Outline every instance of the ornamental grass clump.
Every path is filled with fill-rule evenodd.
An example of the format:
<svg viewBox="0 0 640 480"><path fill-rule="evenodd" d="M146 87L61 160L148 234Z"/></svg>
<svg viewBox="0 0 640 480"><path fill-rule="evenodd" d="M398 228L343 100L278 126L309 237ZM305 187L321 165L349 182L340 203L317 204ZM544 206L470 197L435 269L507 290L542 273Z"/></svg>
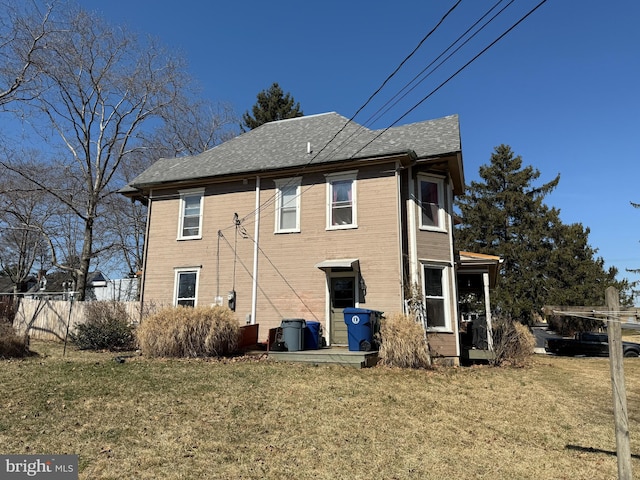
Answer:
<svg viewBox="0 0 640 480"><path fill-rule="evenodd" d="M381 321L380 332L380 347L379 351L380 365L393 366L403 368L431 368L431 358L428 345L422 325L416 322L414 316L397 313Z"/></svg>
<svg viewBox="0 0 640 480"><path fill-rule="evenodd" d="M239 334L239 325L231 310L225 307L216 306L212 307L197 307L193 308L180 306L164 308L143 320L135 332L143 355L150 357L217 357L224 356L234 353L237 349Z"/></svg>

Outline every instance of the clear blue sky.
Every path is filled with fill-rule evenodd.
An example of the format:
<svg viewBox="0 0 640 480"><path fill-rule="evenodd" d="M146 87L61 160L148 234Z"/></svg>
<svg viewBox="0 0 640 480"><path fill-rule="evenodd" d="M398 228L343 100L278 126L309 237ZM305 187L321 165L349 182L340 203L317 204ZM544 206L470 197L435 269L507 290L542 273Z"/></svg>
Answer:
<svg viewBox="0 0 640 480"><path fill-rule="evenodd" d="M640 277L625 272L625 268L640 268L640 209L634 209L629 201L639 202L640 140L640 2L633 0L594 1L549 0L513 31L403 119L402 124L459 113L467 183L478 178L478 167L487 163L494 147L504 142L523 158L524 164L540 169L542 183L561 173L560 185L545 203L560 209L564 223L579 222L590 229L590 243L609 266L616 266L631 281ZM201 84L205 98L231 103L239 115L255 104L256 94L276 81L300 103L305 115L334 111L350 118L455 2L403 0L370 2L341 0L210 2L190 0L82 0L81 5L102 14L106 20L159 38L165 45L186 55L190 72ZM496 2L492 1L464 0L377 97L375 102L354 120L362 124L449 45L459 35ZM379 129L390 125L538 3L533 0L518 0L504 13L504 18L487 29L371 126Z"/></svg>

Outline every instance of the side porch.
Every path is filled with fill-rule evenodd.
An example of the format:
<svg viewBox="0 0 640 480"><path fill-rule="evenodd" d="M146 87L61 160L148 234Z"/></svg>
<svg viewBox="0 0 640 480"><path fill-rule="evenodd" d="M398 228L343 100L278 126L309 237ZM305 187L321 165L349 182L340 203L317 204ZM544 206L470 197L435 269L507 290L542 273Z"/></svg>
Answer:
<svg viewBox="0 0 640 480"><path fill-rule="evenodd" d="M497 256L460 251L458 255L457 262L457 275L458 303L460 315L459 322L461 361L467 362L486 361L491 360L494 356L492 332L492 310L490 300L490 289L495 287L499 272L499 267L503 260Z"/></svg>

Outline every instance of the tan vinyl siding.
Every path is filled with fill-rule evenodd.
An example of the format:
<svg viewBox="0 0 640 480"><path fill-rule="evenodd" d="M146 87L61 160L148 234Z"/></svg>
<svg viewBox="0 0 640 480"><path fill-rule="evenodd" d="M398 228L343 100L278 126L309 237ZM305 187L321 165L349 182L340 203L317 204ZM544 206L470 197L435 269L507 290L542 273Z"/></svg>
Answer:
<svg viewBox="0 0 640 480"><path fill-rule="evenodd" d="M264 206L260 211L258 288L256 321L260 324L260 341L265 340L269 329L279 325L283 318L302 318L319 321L326 326L327 290L325 272L314 266L325 259L358 258L367 289L366 302L359 306L392 313L402 310L398 251L399 227L394 163L382 166L359 168L357 178L358 229L326 230L327 198L325 176L320 173L302 174L300 233L275 233L275 178L260 178L260 201ZM226 295L233 285L233 274L235 262L235 289L237 293L237 319L242 324L251 310L251 302L255 225L255 178L248 178L246 184L241 181L231 184L207 186L203 206L202 239L177 241L180 199L165 197L178 191L153 191L158 200L152 201L144 290L145 301L169 304L173 301L175 267L200 267L197 304L202 305L213 304L218 288L226 303ZM244 221L236 239L232 216L236 211ZM219 254L217 249L219 228L223 232ZM220 267L218 284L218 257ZM237 245L237 257L233 254Z"/></svg>

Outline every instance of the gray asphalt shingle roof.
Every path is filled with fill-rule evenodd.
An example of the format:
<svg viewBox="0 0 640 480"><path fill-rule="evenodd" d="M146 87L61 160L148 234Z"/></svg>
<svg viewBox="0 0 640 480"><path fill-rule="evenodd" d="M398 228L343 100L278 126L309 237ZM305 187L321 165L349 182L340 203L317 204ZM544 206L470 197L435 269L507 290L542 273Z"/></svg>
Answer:
<svg viewBox="0 0 640 480"><path fill-rule="evenodd" d="M342 161L351 158L365 158L412 151L420 158L442 155L461 151L458 116L454 115L432 120L391 128L386 131L368 129L336 113L331 112L268 123L195 156L160 159L130 183L129 187L139 188L160 184L235 174L270 171L306 165L311 162L316 164ZM307 154L308 142L313 152Z"/></svg>

